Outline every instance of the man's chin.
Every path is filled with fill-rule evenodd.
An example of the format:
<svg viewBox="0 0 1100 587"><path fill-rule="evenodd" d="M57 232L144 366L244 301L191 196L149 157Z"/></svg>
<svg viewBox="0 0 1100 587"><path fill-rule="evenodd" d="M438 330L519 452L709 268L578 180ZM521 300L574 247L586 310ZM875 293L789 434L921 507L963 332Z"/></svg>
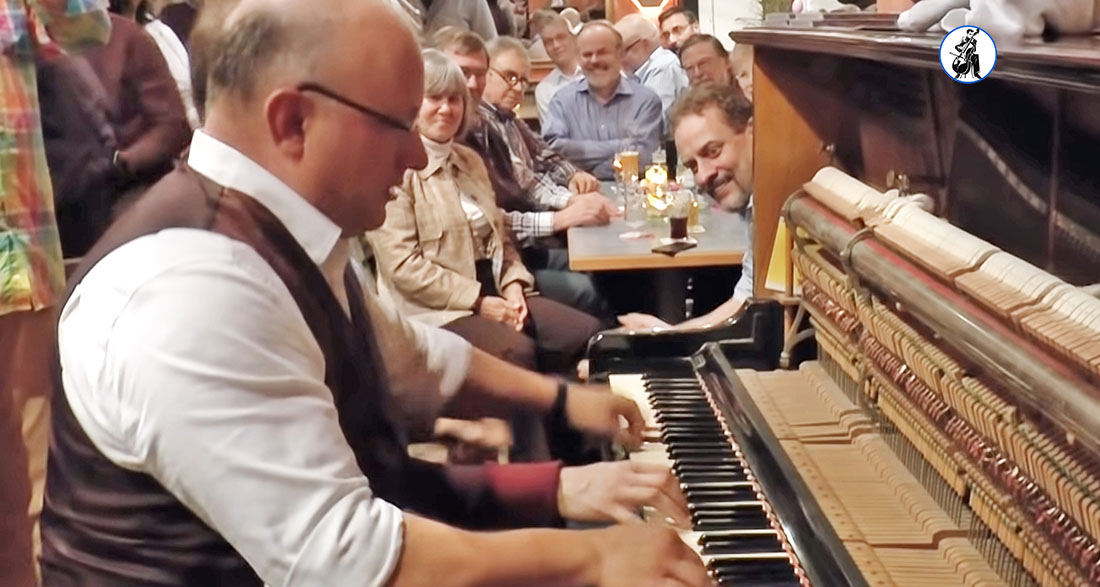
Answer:
<svg viewBox="0 0 1100 587"><path fill-rule="evenodd" d="M730 189L720 190L715 194L715 198L723 209L734 212L741 212L748 206L749 194L735 188Z"/></svg>

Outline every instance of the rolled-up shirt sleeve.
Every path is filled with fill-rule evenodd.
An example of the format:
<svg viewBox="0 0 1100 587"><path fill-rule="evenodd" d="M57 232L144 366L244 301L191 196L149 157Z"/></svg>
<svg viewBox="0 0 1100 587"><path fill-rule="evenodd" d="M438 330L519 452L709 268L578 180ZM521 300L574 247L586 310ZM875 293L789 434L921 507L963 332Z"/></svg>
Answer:
<svg viewBox="0 0 1100 587"><path fill-rule="evenodd" d="M352 264L363 285L366 307L371 317L380 351L391 383L390 389L408 425L428 430L445 405L458 391L466 380L472 355L472 346L468 341L449 331L403 318L392 305L374 294L372 285L366 281L368 277L359 264Z"/></svg>
<svg viewBox="0 0 1100 587"><path fill-rule="evenodd" d="M133 241L102 260L75 291L61 316L59 338L66 396L78 421L100 451L119 466L151 475L239 552L266 584L276 586L349 585L386 585L402 550L402 511L374 495L340 429L331 393L324 383L324 356L284 284L251 248L214 234L176 229Z"/></svg>

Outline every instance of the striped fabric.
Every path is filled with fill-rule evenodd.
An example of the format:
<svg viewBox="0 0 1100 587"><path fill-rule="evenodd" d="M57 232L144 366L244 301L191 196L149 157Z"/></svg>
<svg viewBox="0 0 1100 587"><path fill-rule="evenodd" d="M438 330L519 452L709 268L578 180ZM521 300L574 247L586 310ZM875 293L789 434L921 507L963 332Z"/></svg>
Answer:
<svg viewBox="0 0 1100 587"><path fill-rule="evenodd" d="M45 157L34 67L34 51L53 40L67 49L105 40L110 32L105 0L0 0L0 150L0 314L44 308L55 302L65 283L59 238L53 208L53 195ZM41 28L49 33L50 39L46 38Z"/></svg>

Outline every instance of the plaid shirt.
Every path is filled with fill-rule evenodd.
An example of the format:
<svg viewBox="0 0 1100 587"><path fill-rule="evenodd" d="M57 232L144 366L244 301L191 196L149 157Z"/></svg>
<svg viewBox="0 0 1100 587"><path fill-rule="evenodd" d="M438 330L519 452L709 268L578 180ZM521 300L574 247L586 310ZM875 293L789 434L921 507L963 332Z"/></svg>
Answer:
<svg viewBox="0 0 1100 587"><path fill-rule="evenodd" d="M542 211L529 212L505 211L505 218L517 241L523 243L531 238L553 235L553 211L562 209L567 205L572 194L566 186L578 169L551 149L547 143L511 112L503 111L483 100L479 106L479 116L503 138L509 148L515 177L532 201L533 207Z"/></svg>
<svg viewBox="0 0 1100 587"><path fill-rule="evenodd" d="M65 48L76 48L91 42L106 43L110 29L105 0L0 0L0 314L45 308L56 302L64 286L64 275L58 231L54 214L52 189L44 149L35 73L35 51L53 42Z"/></svg>

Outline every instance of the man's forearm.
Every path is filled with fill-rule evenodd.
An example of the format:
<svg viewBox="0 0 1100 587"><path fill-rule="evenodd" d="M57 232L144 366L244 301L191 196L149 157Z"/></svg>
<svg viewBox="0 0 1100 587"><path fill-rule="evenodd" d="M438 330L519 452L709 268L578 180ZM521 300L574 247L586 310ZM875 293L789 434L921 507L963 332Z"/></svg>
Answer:
<svg viewBox="0 0 1100 587"><path fill-rule="evenodd" d="M430 585L444 587L461 587L479 585L522 585L529 586L594 584L598 575L599 560L593 547L581 532L557 530L523 530L489 533L466 532L406 513L402 555L390 581L391 587Z"/></svg>
<svg viewBox="0 0 1100 587"><path fill-rule="evenodd" d="M495 357L479 349L473 348L467 378L454 399L448 404L447 413L454 415L484 415L488 412L497 415L505 415L510 407L522 406L541 413L549 412L557 395L557 380L522 368Z"/></svg>
<svg viewBox="0 0 1100 587"><path fill-rule="evenodd" d="M685 330L705 328L717 325L723 323L733 317L740 311L744 304L744 300L736 298L731 298L707 314L692 319L676 325L674 329L681 330Z"/></svg>

